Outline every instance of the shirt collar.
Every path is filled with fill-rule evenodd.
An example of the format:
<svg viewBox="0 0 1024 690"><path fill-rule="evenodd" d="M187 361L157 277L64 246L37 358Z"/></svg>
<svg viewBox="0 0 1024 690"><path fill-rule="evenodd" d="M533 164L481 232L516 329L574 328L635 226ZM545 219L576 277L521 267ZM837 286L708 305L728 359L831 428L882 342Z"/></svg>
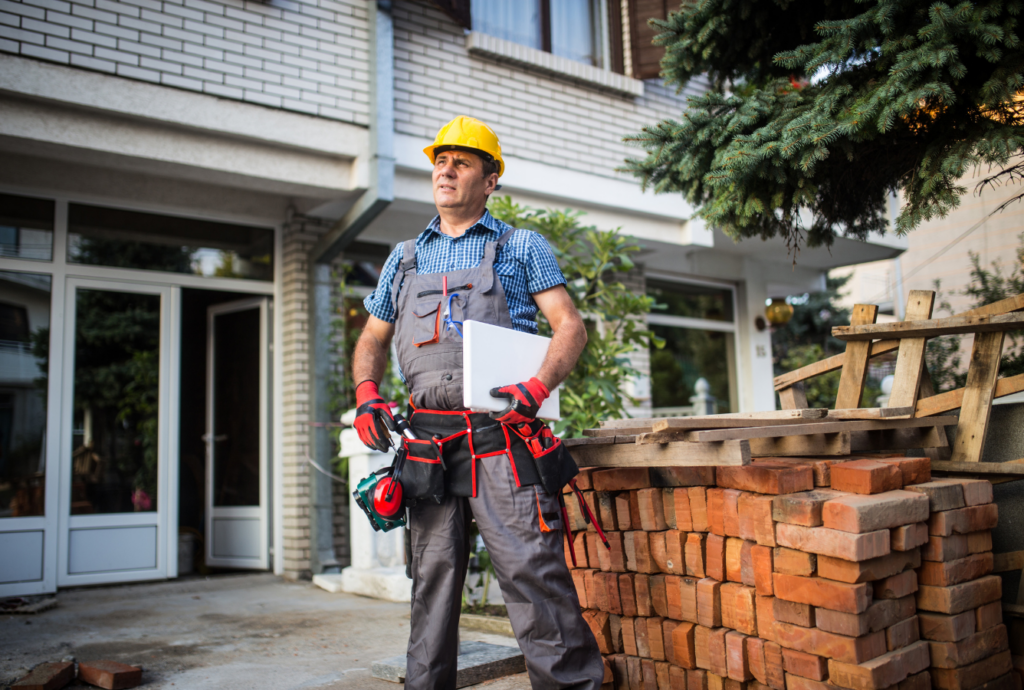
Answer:
<svg viewBox="0 0 1024 690"><path fill-rule="evenodd" d="M463 237L475 231L482 232L489 232L494 234L499 237L503 231L501 223L490 214L489 210L486 210L480 219L461 236ZM440 216L436 215L421 235L419 239L420 242L425 241L434 234L449 237L440 232Z"/></svg>

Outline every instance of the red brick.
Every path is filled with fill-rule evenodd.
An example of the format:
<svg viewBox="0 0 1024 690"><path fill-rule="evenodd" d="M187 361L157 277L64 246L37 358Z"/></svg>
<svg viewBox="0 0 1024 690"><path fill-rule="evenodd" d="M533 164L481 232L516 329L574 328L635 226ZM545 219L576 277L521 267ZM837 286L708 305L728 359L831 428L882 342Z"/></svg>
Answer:
<svg viewBox="0 0 1024 690"><path fill-rule="evenodd" d="M920 566L921 562L919 551L892 552L887 555L865 561L855 562L823 556L818 557L818 573L820 577L849 583L868 582L883 579Z"/></svg>
<svg viewBox="0 0 1024 690"><path fill-rule="evenodd" d="M822 527L805 527L791 524L779 523L776 529L776 535L780 545L813 553L854 561L862 561L888 554L890 550L890 540L888 530L882 530L860 534L843 532Z"/></svg>
<svg viewBox="0 0 1024 690"><path fill-rule="evenodd" d="M966 558L943 562L924 562L918 570L918 581L923 585L946 586L957 584L971 580L977 579L992 572L994 561L993 553L989 552L971 555Z"/></svg>
<svg viewBox="0 0 1024 690"><path fill-rule="evenodd" d="M790 601L776 597L773 598L774 606L773 611L775 620L785 622L804 627L815 627L815 608L808 604Z"/></svg>
<svg viewBox="0 0 1024 690"><path fill-rule="evenodd" d="M597 568L607 571L610 567L610 562L607 551L603 544L599 540L596 531L590 531L582 533L586 535L587 554L590 567Z"/></svg>
<svg viewBox="0 0 1024 690"><path fill-rule="evenodd" d="M929 517L929 534L939 536L949 536L953 534L967 534L980 531L993 529L998 524L998 506L992 502L987 504L953 510L934 513Z"/></svg>
<svg viewBox="0 0 1024 690"><path fill-rule="evenodd" d="M594 563L591 566L587 545L587 533L584 531L576 534L574 540L574 547L577 563L577 567L582 568L590 568L599 569L599 563L595 553Z"/></svg>
<svg viewBox="0 0 1024 690"><path fill-rule="evenodd" d="M918 587L917 573L913 570L907 570L897 575L894 575L879 581L873 583L875 599L900 599L917 591Z"/></svg>
<svg viewBox="0 0 1024 690"><path fill-rule="evenodd" d="M594 575L595 571L589 569L584 571L584 582L586 598L588 602L588 607L593 608L599 608L597 586L594 580Z"/></svg>
<svg viewBox="0 0 1024 690"><path fill-rule="evenodd" d="M993 488L991 482L979 479L959 478L944 478L936 481L943 483L959 485L963 493L964 505L968 507L981 505L993 502Z"/></svg>
<svg viewBox="0 0 1024 690"><path fill-rule="evenodd" d="M624 533L624 542L627 570L649 574L657 572L657 569L651 556L650 549L649 533L642 531L632 531Z"/></svg>
<svg viewBox="0 0 1024 690"><path fill-rule="evenodd" d="M973 634L966 638L957 642L929 642L931 653L931 667L951 669L968 665L1009 648L1009 643L1006 626L1001 624L987 630Z"/></svg>
<svg viewBox="0 0 1024 690"><path fill-rule="evenodd" d="M898 467L871 460L858 460L834 465L831 469L832 489L861 494L875 494L902 488L902 473Z"/></svg>
<svg viewBox="0 0 1024 690"><path fill-rule="evenodd" d="M618 524L616 519L615 506L615 494L608 492L597 492L596 497L595 513L602 530L607 533L618 530Z"/></svg>
<svg viewBox="0 0 1024 690"><path fill-rule="evenodd" d="M681 602L681 616L682 620L696 623L699 619L698 614L698 580L691 578L684 577L679 579L679 587Z"/></svg>
<svg viewBox="0 0 1024 690"><path fill-rule="evenodd" d="M632 490L627 493L629 500L628 506L630 513L630 521L633 526L633 530L638 530L642 529L642 525L639 507L639 497L638 490Z"/></svg>
<svg viewBox="0 0 1024 690"><path fill-rule="evenodd" d="M687 669L687 686L686 690L709 690L709 687L707 679L707 671L702 669Z"/></svg>
<svg viewBox="0 0 1024 690"><path fill-rule="evenodd" d="M667 592L665 576L660 574L650 576L650 591L652 607L655 615L663 618L668 616Z"/></svg>
<svg viewBox="0 0 1024 690"><path fill-rule="evenodd" d="M976 631L976 610L970 610L952 615L922 611L918 613L919 627L922 639L944 642L955 642L967 638ZM1001 608L1001 602L996 601L988 605L997 605Z"/></svg>
<svg viewBox="0 0 1024 690"><path fill-rule="evenodd" d="M930 536L928 542L921 547L922 560L940 562L960 559L969 555L967 535L953 535L948 537Z"/></svg>
<svg viewBox="0 0 1024 690"><path fill-rule="evenodd" d="M588 608L585 585L585 571L576 569L570 571L573 581L574 586L581 609L585 609Z"/></svg>
<svg viewBox="0 0 1024 690"><path fill-rule="evenodd" d="M680 621L669 619L662 619L662 643L664 650L666 660L673 664L677 663L675 659L673 645L672 635L676 627L680 625Z"/></svg>
<svg viewBox="0 0 1024 690"><path fill-rule="evenodd" d="M707 489L702 486L698 487L691 487L687 489L690 506L692 525L693 523L693 531L700 532L705 532L709 530L709 521L707 505Z"/></svg>
<svg viewBox="0 0 1024 690"><path fill-rule="evenodd" d="M661 531L667 529L664 512L663 491L659 488L638 489L637 493L640 512L641 528L645 531Z"/></svg>
<svg viewBox="0 0 1024 690"><path fill-rule="evenodd" d="M619 575L615 573L609 573L601 572L595 574L595 579L599 578L603 581L604 599L604 605L603 610L616 615L622 615L624 612L622 608L618 580Z"/></svg>
<svg viewBox="0 0 1024 690"><path fill-rule="evenodd" d="M805 628L786 623L777 622L775 626L776 637L781 646L853 664L857 664L876 657L886 652L885 633L879 632L856 638L846 637L815 628Z"/></svg>
<svg viewBox="0 0 1024 690"><path fill-rule="evenodd" d="M687 537L687 533L677 530L668 530L664 536L666 556L666 564L667 568L665 572L669 572L673 574L682 575L686 574L684 549Z"/></svg>
<svg viewBox="0 0 1024 690"><path fill-rule="evenodd" d="M744 544L748 543L741 539L733 537L726 538L725 579L734 582L742 582L742 552Z"/></svg>
<svg viewBox="0 0 1024 690"><path fill-rule="evenodd" d="M787 458L771 457L769 458L756 458L752 460L752 464L756 465L760 464L775 465L791 465L808 467L812 470L814 477L814 487L830 487L830 472L831 466L837 463L837 460L825 458Z"/></svg>
<svg viewBox="0 0 1024 690"><path fill-rule="evenodd" d="M922 610L951 614L977 608L992 601L998 600L1001 596L1001 578L996 575L990 575L973 581L947 587L925 586L920 586L917 595L917 607Z"/></svg>
<svg viewBox="0 0 1024 690"><path fill-rule="evenodd" d="M657 681L655 685L655 690L665 689L670 690L671 686L670 669L670 664L664 661L655 661L656 676ZM679 669L683 674L683 683L685 687L685 671Z"/></svg>
<svg viewBox="0 0 1024 690"><path fill-rule="evenodd" d="M708 535L705 542L706 548L705 554L706 558L705 568L707 576L723 582L726 578L725 561L726 563L725 537L713 533Z"/></svg>
<svg viewBox="0 0 1024 690"><path fill-rule="evenodd" d="M642 660L638 657L627 657L626 661L628 673L628 686L630 689L645 690L643 677Z"/></svg>
<svg viewBox="0 0 1024 690"><path fill-rule="evenodd" d="M928 643L918 642L906 647L885 654L857 665L836 660L829 661L829 675L832 683L854 690L881 690L892 686L906 679L908 675L925 670L929 665Z"/></svg>
<svg viewBox="0 0 1024 690"><path fill-rule="evenodd" d="M848 532L861 533L870 532L928 520L929 514L929 502L927 497L921 494L907 491L889 491L882 494L841 496L828 501L823 505L822 516L824 527Z"/></svg>
<svg viewBox="0 0 1024 690"><path fill-rule="evenodd" d="M658 690L657 670L657 666L655 661L651 659L642 659L641 662L643 682L642 690Z"/></svg>
<svg viewBox="0 0 1024 690"><path fill-rule="evenodd" d="M773 579L773 574L774 570L773 561L773 551L769 546L758 546L751 547L751 556L754 573L754 585L759 596L774 596Z"/></svg>
<svg viewBox="0 0 1024 690"><path fill-rule="evenodd" d="M852 614L818 607L815 611L815 621L818 628L829 632L852 637L861 637L871 633L882 631L900 621L914 616L916 610L914 596L909 596L902 599L875 601L864 613Z"/></svg>
<svg viewBox="0 0 1024 690"><path fill-rule="evenodd" d="M109 690L117 690L135 687L141 683L142 668L108 660L101 660L89 662L80 662L78 666L78 680Z"/></svg>
<svg viewBox="0 0 1024 690"><path fill-rule="evenodd" d="M615 495L614 499L616 520L620 531L628 531L634 529L639 529L640 525L638 524L634 527L632 523L630 508L630 496L629 492L622 492ZM567 500L567 504L572 503Z"/></svg>
<svg viewBox="0 0 1024 690"><path fill-rule="evenodd" d="M650 555L656 572L669 573L668 558L665 537L667 532L663 531L649 532L649 541Z"/></svg>
<svg viewBox="0 0 1024 690"><path fill-rule="evenodd" d="M754 541L763 546L776 546L774 520L772 516L773 506L773 497L747 493L743 493L739 499L739 507L741 530L741 537L748 540Z"/></svg>
<svg viewBox="0 0 1024 690"><path fill-rule="evenodd" d="M757 635L757 627L755 591L752 587L733 583L724 583L721 590L722 625L729 628L751 635Z"/></svg>
<svg viewBox="0 0 1024 690"><path fill-rule="evenodd" d="M782 653L782 649L780 645L774 642L766 641L764 645L766 673L767 677L767 685L774 690L785 690L786 686Z"/></svg>
<svg viewBox="0 0 1024 690"><path fill-rule="evenodd" d="M748 636L739 632L731 631L726 634L727 674L729 678L741 682L752 680L747 653L746 640Z"/></svg>
<svg viewBox="0 0 1024 690"><path fill-rule="evenodd" d="M1000 601L995 601L988 604L978 607L975 612L976 631L979 632L985 631L1002 623L1002 607Z"/></svg>
<svg viewBox="0 0 1024 690"><path fill-rule="evenodd" d="M708 639L708 653L709 665L708 670L714 674L724 678L728 675L728 669L726 647L726 636L730 631L726 628L716 628L711 630Z"/></svg>
<svg viewBox="0 0 1024 690"><path fill-rule="evenodd" d="M668 529L677 530L678 528L675 511L675 488L661 488L662 495L663 515ZM685 489L681 489L681 493L685 493Z"/></svg>
<svg viewBox="0 0 1024 690"><path fill-rule="evenodd" d="M920 640L919 621L917 615L897 623L885 629L886 634L887 650L892 651L904 647Z"/></svg>
<svg viewBox="0 0 1024 690"><path fill-rule="evenodd" d="M717 486L764 494L778 495L810 490L814 489L814 478L812 468L803 466L795 466L785 467L760 464L745 466L717 467Z"/></svg>
<svg viewBox="0 0 1024 690"><path fill-rule="evenodd" d="M792 649L782 649L784 670L788 673L813 680L824 681L828 676L828 661L823 657Z"/></svg>
<svg viewBox="0 0 1024 690"><path fill-rule="evenodd" d="M668 466L666 467L650 467L651 485L658 487L680 487L713 486L716 482L715 466Z"/></svg>
<svg viewBox="0 0 1024 690"><path fill-rule="evenodd" d="M650 576L646 574L639 573L635 575L633 582L638 616L649 616L653 615L653 609L651 601Z"/></svg>
<svg viewBox="0 0 1024 690"><path fill-rule="evenodd" d="M658 661L666 661L666 653L663 632L663 618L657 617L646 618L646 623L647 641L651 658Z"/></svg>
<svg viewBox="0 0 1024 690"><path fill-rule="evenodd" d="M689 495L689 488L668 488L664 489L665 494L664 501L667 523L675 523L673 528L685 532L693 531L693 526ZM667 499L672 496L671 502Z"/></svg>
<svg viewBox="0 0 1024 690"><path fill-rule="evenodd" d="M604 563L604 559L607 559L608 571L620 573L627 571L624 541L624 537L622 532L615 531L606 533L606 537L608 541L608 548L601 544L595 547L599 555L599 561Z"/></svg>
<svg viewBox="0 0 1024 690"><path fill-rule="evenodd" d="M630 656L638 656L636 641L636 627L635 625L637 618L633 617L621 617L621 625L623 652Z"/></svg>
<svg viewBox="0 0 1024 690"><path fill-rule="evenodd" d="M967 546L968 554L975 554L993 550L992 543L991 530L986 530L967 534Z"/></svg>
<svg viewBox="0 0 1024 690"><path fill-rule="evenodd" d="M615 468L592 471L591 476L592 488L596 491L610 492L649 488L651 484L649 468Z"/></svg>
<svg viewBox="0 0 1024 690"><path fill-rule="evenodd" d="M611 636L612 649L617 653L621 653L623 648L622 637L622 616L611 614L609 616L609 625Z"/></svg>
<svg viewBox="0 0 1024 690"><path fill-rule="evenodd" d="M623 616L635 617L637 614L637 607L636 596L634 586L635 575L631 573L618 574L618 587L621 607Z"/></svg>
<svg viewBox="0 0 1024 690"><path fill-rule="evenodd" d="M599 649L602 654L612 654L615 650L612 641L610 626L610 614L604 611L590 610L583 613L584 619L588 624L597 642Z"/></svg>
<svg viewBox="0 0 1024 690"><path fill-rule="evenodd" d="M696 669L695 637L695 631L698 626L688 622L681 622L672 631L673 664L689 669Z"/></svg>
<svg viewBox="0 0 1024 690"><path fill-rule="evenodd" d="M817 562L817 555L783 547L778 547L773 550L773 565L775 572L779 572L793 575L810 576L816 574Z"/></svg>
<svg viewBox="0 0 1024 690"><path fill-rule="evenodd" d="M981 690L981 686L1002 676L1009 673L1012 668L1011 653L1007 650L962 668L954 669L944 669L934 668L930 670L933 687L939 690L969 690L973 688Z"/></svg>
<svg viewBox="0 0 1024 690"><path fill-rule="evenodd" d="M712 628L722 625L721 582L710 578L698 580L697 587L697 599L698 621L703 627Z"/></svg>
<svg viewBox="0 0 1024 690"><path fill-rule="evenodd" d="M937 512L961 508L965 507L963 490L961 485L940 479L936 479L928 482L906 487L906 490L921 493L927 496L930 502L930 512Z"/></svg>
<svg viewBox="0 0 1024 690"><path fill-rule="evenodd" d="M841 690L836 686L824 681L818 681L811 679L802 677L787 673L785 676L788 690Z"/></svg>
<svg viewBox="0 0 1024 690"><path fill-rule="evenodd" d="M822 525L822 510L825 502L842 495L841 493L827 489L820 489L800 493L778 496L773 499L773 519L777 522L781 522L811 527Z"/></svg>
<svg viewBox="0 0 1024 690"><path fill-rule="evenodd" d="M669 681L668 685L664 687L670 690L686 690L688 681L686 670L677 666L669 666Z"/></svg>
<svg viewBox="0 0 1024 690"><path fill-rule="evenodd" d="M892 551L908 551L927 543L929 537L927 522L920 522L890 529L890 547Z"/></svg>
<svg viewBox="0 0 1024 690"><path fill-rule="evenodd" d="M778 598L849 613L861 613L867 609L872 600L871 588L867 583L851 584L818 578L804 577L775 573L774 578L775 593Z"/></svg>
<svg viewBox="0 0 1024 690"><path fill-rule="evenodd" d="M677 620L683 620L682 609L682 599L681 584L683 577L672 575L665 575L664 580L666 594L667 612L667 616L661 616Z"/></svg>
<svg viewBox="0 0 1024 690"><path fill-rule="evenodd" d="M767 685L767 677L764 653L764 647L765 641L759 637L747 636L744 641L748 662L748 667L753 678L763 685Z"/></svg>
<svg viewBox="0 0 1024 690"><path fill-rule="evenodd" d="M627 657L623 654L617 654L606 657L612 667L613 679L613 686L614 690L629 690L629 680L627 662Z"/></svg>
<svg viewBox="0 0 1024 690"><path fill-rule="evenodd" d="M72 681L75 676L74 662L47 662L38 665L28 674L10 686L11 690L59 690Z"/></svg>
<svg viewBox="0 0 1024 690"><path fill-rule="evenodd" d="M904 457L902 458L880 459L879 462L896 466L900 469L903 486L924 483L931 480L931 474L930 459L925 457L919 458Z"/></svg>
<svg viewBox="0 0 1024 690"><path fill-rule="evenodd" d="M568 536L568 529L564 535L563 533L563 546L564 556L567 568L571 570L582 567L582 564L574 563L575 554L572 551Z"/></svg>
<svg viewBox="0 0 1024 690"><path fill-rule="evenodd" d="M931 690L931 677L927 670L922 672L908 676L908 678L898 684L898 690Z"/></svg>
<svg viewBox="0 0 1024 690"><path fill-rule="evenodd" d="M693 577L702 578L706 576L705 563L705 537L704 533L692 532L686 535L686 541L684 549L686 574Z"/></svg>
<svg viewBox="0 0 1024 690"><path fill-rule="evenodd" d="M723 530L725 535L731 537L740 537L739 522L738 501L742 492L735 489L722 489L723 513Z"/></svg>
<svg viewBox="0 0 1024 690"><path fill-rule="evenodd" d="M718 488L709 488L706 493L707 497L707 512L709 529L711 533L721 536L725 536L724 525L724 489Z"/></svg>
<svg viewBox="0 0 1024 690"><path fill-rule="evenodd" d="M774 628L776 621L774 614L774 607L775 597L765 597L757 596L755 599L755 604L757 623L757 635L767 641L774 641L775 637Z"/></svg>
<svg viewBox="0 0 1024 690"><path fill-rule="evenodd" d="M592 477L594 471L597 471L593 468L581 468L579 474L575 477L576 487L583 491L593 490Z"/></svg>

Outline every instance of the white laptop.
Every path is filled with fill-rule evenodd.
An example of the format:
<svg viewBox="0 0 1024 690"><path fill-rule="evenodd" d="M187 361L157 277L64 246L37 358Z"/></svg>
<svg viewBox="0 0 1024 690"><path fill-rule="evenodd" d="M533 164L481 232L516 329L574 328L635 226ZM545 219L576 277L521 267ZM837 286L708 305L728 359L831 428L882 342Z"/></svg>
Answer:
<svg viewBox="0 0 1024 690"><path fill-rule="evenodd" d="M493 388L524 382L537 375L548 349L551 339L467 319L463 325L464 343L464 405L474 411L499 411L508 407L509 399L491 397L489 391ZM559 392L557 387L541 405L538 418L555 420L560 419Z"/></svg>

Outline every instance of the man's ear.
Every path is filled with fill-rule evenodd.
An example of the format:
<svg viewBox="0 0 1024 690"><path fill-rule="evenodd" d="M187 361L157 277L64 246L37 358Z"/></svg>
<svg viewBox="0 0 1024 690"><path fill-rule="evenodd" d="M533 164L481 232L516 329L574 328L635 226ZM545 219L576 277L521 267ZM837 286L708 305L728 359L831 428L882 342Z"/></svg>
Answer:
<svg viewBox="0 0 1024 690"><path fill-rule="evenodd" d="M492 173L485 179L485 192L488 196L497 190L499 177L497 173Z"/></svg>

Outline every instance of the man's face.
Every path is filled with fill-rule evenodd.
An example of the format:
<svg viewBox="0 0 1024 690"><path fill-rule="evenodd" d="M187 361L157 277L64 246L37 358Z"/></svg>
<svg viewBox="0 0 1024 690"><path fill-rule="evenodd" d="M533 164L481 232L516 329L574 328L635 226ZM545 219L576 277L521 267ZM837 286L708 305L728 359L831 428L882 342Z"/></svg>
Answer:
<svg viewBox="0 0 1024 690"><path fill-rule="evenodd" d="M486 179L483 175L483 160L474 153L457 150L448 150L436 155L432 177L434 201L438 209L475 208L485 203L487 196L493 192L497 182L497 174L491 174Z"/></svg>

